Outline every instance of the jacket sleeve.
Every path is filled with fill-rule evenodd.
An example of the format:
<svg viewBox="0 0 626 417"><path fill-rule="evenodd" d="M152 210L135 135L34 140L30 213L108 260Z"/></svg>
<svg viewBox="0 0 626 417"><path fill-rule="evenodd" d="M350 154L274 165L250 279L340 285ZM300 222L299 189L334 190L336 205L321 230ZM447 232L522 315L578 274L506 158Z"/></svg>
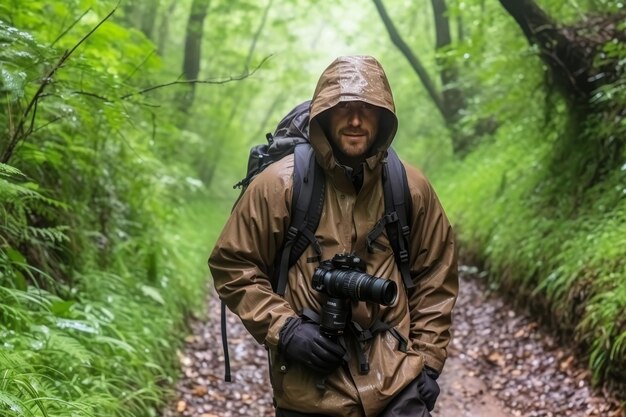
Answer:
<svg viewBox="0 0 626 417"><path fill-rule="evenodd" d="M243 324L257 341L273 349L277 348L279 331L287 319L296 314L287 302L273 291L270 280L272 267L275 256L283 241L283 233L289 222L289 208L291 196L291 182L290 173L281 172L278 162L262 172L250 185L234 208L209 258L209 265L215 288L221 300L241 319Z"/></svg>
<svg viewBox="0 0 626 417"><path fill-rule="evenodd" d="M447 356L447 347L449 343L452 312L458 293L458 276L457 253L454 233L434 190L426 178L417 170L407 167L407 173L412 196L411 255L411 274L416 287L410 292L409 303L411 322L409 335L412 347L424 356L426 365L441 373Z"/></svg>

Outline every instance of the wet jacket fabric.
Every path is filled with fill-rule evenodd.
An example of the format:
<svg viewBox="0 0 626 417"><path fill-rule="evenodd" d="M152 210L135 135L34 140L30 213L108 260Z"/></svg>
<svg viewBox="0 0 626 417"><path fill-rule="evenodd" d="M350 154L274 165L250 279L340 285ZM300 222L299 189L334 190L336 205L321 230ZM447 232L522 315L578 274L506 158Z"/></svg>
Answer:
<svg viewBox="0 0 626 417"><path fill-rule="evenodd" d="M366 248L366 237L384 213L381 173L386 151L394 138L398 124L391 90L381 65L372 56L339 57L323 73L315 90L311 104L310 138L318 163L324 168L326 181L325 200L320 223L315 235L322 249L322 260L330 259L337 253L354 253L366 261L368 274L395 281L399 290L397 300L389 307L362 302L352 302L351 319L367 330L378 318L397 330L408 342L406 353L399 349L399 341L388 331L378 333L362 346L371 368L367 374L360 374L354 338L345 338L351 357L347 364L326 377L324 389L316 387L320 377L296 362L286 363L278 352L280 330L287 319L306 309L319 312L325 296L311 289L311 278L319 261L311 245L289 271L287 290L283 298L273 292L271 282L273 264L289 226L292 191L293 157L287 157L271 165L253 181L235 207L220 236L209 260L216 291L232 312L238 315L249 332L269 350L270 372L276 404L281 409L339 417L371 417L380 415L393 398L417 378L425 364L441 373L446 357L446 348L450 339L451 312L458 293L457 264L454 234L432 186L420 171L405 163L412 203L410 248L410 271L416 287L406 292L390 244L384 232L377 240L376 248L371 254ZM351 180L351 170L337 162L325 132L325 112L340 102L360 100L382 108L377 138L363 164L362 185L357 193Z"/></svg>

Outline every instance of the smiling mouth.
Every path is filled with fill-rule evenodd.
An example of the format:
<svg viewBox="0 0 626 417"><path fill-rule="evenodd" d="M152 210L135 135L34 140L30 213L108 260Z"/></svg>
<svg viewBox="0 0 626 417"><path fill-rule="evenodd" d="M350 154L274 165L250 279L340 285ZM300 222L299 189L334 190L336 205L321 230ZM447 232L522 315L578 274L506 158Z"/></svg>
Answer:
<svg viewBox="0 0 626 417"><path fill-rule="evenodd" d="M361 137L366 135L366 133L364 132L347 132L345 131L341 133L346 136L357 137Z"/></svg>
<svg viewBox="0 0 626 417"><path fill-rule="evenodd" d="M366 140L366 135L346 134L344 136L344 140L346 143L354 145L364 143Z"/></svg>

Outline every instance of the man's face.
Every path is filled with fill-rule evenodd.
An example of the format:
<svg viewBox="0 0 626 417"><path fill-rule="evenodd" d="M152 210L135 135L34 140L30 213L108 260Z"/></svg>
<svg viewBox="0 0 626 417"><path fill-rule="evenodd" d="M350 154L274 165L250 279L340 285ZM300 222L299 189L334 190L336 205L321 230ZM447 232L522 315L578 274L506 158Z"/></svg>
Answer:
<svg viewBox="0 0 626 417"><path fill-rule="evenodd" d="M344 155L338 155L341 162L346 163L361 162L374 142L377 135L381 108L359 101L349 101L347 102L341 102L332 108L328 110L329 132L335 149L341 152Z"/></svg>

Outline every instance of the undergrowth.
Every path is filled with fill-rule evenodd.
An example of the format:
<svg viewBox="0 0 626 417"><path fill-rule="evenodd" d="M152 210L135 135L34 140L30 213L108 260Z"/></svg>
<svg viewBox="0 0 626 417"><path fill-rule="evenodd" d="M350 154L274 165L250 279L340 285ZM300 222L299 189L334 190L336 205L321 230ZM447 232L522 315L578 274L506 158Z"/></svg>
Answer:
<svg viewBox="0 0 626 417"><path fill-rule="evenodd" d="M572 151L562 159L554 161L554 152L566 135L573 134L568 128L567 111L561 107L549 126L530 109L521 113L517 119L502 125L494 137L483 141L482 145L465 160L449 165L440 177L440 191L466 252L489 269L491 284L523 306L528 307L565 338L579 347L587 359L595 384L621 384L625 382L626 364L626 255L626 155L622 154L623 165L609 171L598 181L590 185L582 171L568 167L581 167L580 161L588 158L589 154ZM607 126L588 126L590 133L597 136ZM624 134L619 127L613 127L612 134Z"/></svg>
<svg viewBox="0 0 626 417"><path fill-rule="evenodd" d="M74 285L48 291L15 278L28 267L19 254L10 252L5 245L0 253L0 341L0 414L6 416L157 416L160 408L169 397L179 371L176 353L186 332L185 318L192 314L202 316L207 284L206 258L226 210L207 199L199 199L172 210L170 219L163 219L166 226L160 229L160 241L152 244L158 248L160 262L158 278L154 283L142 277L147 277L145 263L138 268L136 262L144 257L134 250L116 255L116 268L106 271L90 267L76 276Z"/></svg>
<svg viewBox="0 0 626 417"><path fill-rule="evenodd" d="M210 214L225 212L208 201L202 213L189 202L202 187L184 158L177 162L161 148L183 135L171 114L158 112L146 102L119 98L151 81L162 66L160 58L148 53L154 46L140 33L111 21L102 24L48 80L42 78L114 7L113 3L82 0L54 3L35 1L19 4L15 2L0 5L0 144L0 255L0 416L120 416L156 416L166 400L179 370L176 353L186 331L185 320L189 314L201 314L207 281L206 260L211 233ZM46 25L52 21L61 25L52 30ZM142 77L131 78L139 70Z"/></svg>
<svg viewBox="0 0 626 417"><path fill-rule="evenodd" d="M511 19L498 5L485 7L464 10L481 29L456 45L456 56L466 58L463 75L466 85L474 87L467 113L459 125L471 128L481 118L493 118L498 125L494 133L476 139L477 146L467 157L442 164L433 177L446 209L454 223L467 261L478 263L489 271L489 283L547 325L570 346L577 347L582 360L587 361L595 385L613 385L623 391L626 385L626 200L626 45L619 39L613 39L598 47L593 68L601 68L606 81L588 96L573 104L555 88L554 77L543 64L538 46L529 46ZM594 2L575 10L556 1L541 3L560 24L579 24L592 33L600 28L592 26L599 16L609 16L617 11L613 2ZM483 37L490 37L489 48L483 48Z"/></svg>

